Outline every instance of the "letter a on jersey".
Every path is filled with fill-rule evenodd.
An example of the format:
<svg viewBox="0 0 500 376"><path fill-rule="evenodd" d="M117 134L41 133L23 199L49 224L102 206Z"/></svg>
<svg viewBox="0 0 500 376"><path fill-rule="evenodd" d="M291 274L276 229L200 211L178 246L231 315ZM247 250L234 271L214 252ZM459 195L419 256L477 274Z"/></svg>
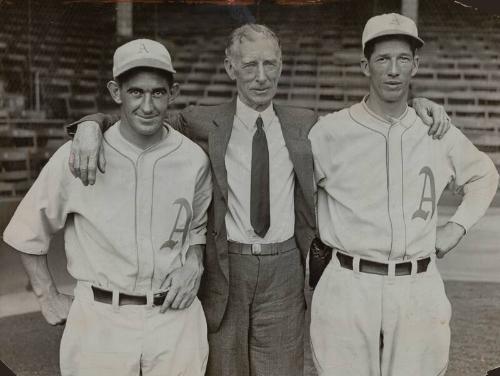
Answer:
<svg viewBox="0 0 500 376"><path fill-rule="evenodd" d="M184 198L180 198L175 200L173 204L179 205L179 207L174 225L169 238L159 249L168 248L173 249L177 245L178 241L173 239L175 233L182 233L181 246L183 246L187 237L190 228L190 224L192 219L192 211L188 201ZM183 226L179 227L179 222L182 212L184 212L185 216L184 222Z"/></svg>
<svg viewBox="0 0 500 376"><path fill-rule="evenodd" d="M419 208L413 213L412 219L419 218L426 220L429 214L429 210L423 210L423 206L425 202L430 202L432 210L431 219L434 214L436 205L435 182L434 176L432 171L429 167L425 166L420 171L419 175L424 175L424 181L420 203ZM430 194L430 196L426 196L426 192ZM426 188L429 187L429 189Z"/></svg>

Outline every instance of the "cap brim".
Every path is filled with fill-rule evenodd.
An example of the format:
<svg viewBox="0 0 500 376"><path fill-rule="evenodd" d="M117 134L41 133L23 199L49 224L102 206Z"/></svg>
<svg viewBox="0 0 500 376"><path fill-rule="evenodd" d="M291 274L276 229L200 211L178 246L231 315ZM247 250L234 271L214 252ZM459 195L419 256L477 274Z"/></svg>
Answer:
<svg viewBox="0 0 500 376"><path fill-rule="evenodd" d="M120 68L112 71L115 78L127 71L134 68L140 67L153 68L163 70L173 74L177 72L172 67L168 65L163 62L156 59L146 58L135 60L118 67Z"/></svg>
<svg viewBox="0 0 500 376"><path fill-rule="evenodd" d="M396 30L385 30L372 36L367 40L363 43L363 49L364 49L367 43L371 41L380 37L394 35L400 35L409 37L414 40L417 44L417 48L421 48L425 44L423 40L416 36L409 33L406 33L400 30L394 29Z"/></svg>

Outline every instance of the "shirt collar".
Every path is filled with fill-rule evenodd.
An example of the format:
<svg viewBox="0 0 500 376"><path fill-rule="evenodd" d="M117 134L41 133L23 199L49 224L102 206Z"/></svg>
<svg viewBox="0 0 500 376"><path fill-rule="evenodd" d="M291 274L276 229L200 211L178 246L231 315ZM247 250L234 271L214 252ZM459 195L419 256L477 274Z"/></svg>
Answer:
<svg viewBox="0 0 500 376"><path fill-rule="evenodd" d="M244 125L251 130L255 129L256 125L255 124L258 117L261 116L264 125L264 129L267 129L272 123L276 116L274 112L272 102L264 111L260 112L253 109L241 101L238 95L236 106L236 117L239 118Z"/></svg>

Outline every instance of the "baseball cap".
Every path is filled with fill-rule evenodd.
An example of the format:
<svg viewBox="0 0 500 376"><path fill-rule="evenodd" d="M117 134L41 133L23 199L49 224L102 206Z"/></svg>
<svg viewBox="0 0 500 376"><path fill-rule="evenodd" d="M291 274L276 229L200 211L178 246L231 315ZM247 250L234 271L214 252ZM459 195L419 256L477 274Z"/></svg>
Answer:
<svg viewBox="0 0 500 376"><path fill-rule="evenodd" d="M161 43L147 39L136 39L124 44L116 49L113 59L113 77L117 77L121 74L133 68L140 67L148 67L163 70L172 73L176 73L173 67L170 55L166 48Z"/></svg>
<svg viewBox="0 0 500 376"><path fill-rule="evenodd" d="M379 37L389 35L404 35L410 37L417 43L418 49L424 45L424 41L420 38L419 39L417 28L415 22L409 18L396 13L391 13L389 14L385 14L374 16L368 20L365 26L362 37L362 47L364 51L367 42Z"/></svg>

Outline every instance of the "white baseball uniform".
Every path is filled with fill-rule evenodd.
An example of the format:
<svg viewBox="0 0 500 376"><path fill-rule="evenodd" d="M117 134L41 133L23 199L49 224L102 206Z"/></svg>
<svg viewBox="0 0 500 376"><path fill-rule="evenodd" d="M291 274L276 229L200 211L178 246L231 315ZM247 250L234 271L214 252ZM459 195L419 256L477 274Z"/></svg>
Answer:
<svg viewBox="0 0 500 376"><path fill-rule="evenodd" d="M312 305L311 338L315 363L320 375L362 376L367 375L411 375L428 376L443 375L447 366L450 336L449 325L451 310L434 258L437 220L437 201L448 183L452 182L463 190L464 198L451 220L461 225L467 230L484 214L496 191L498 184L498 174L491 160L476 148L454 125L441 140L434 140L426 134L428 129L411 107L399 118L388 121L372 113L364 101L347 109L322 117L309 133L315 164L315 176L318 187L318 226L322 241L333 248L353 257L352 270L342 267L334 254L314 293ZM367 274L359 271L359 258L388 264L388 275ZM404 260L413 263L411 275L395 276L395 264ZM416 260L430 256L431 260L426 272L417 273Z"/></svg>
<svg viewBox="0 0 500 376"><path fill-rule="evenodd" d="M61 371L63 375L140 375L164 375L169 374L204 375L208 351L205 317L198 299L188 309L179 311L169 310L163 315L152 303L153 294L166 288L162 285L170 272L183 264L186 252L190 245L205 244L207 212L212 193L211 178L208 158L198 146L170 127L165 128L163 140L143 151L124 139L117 124L105 133L103 142L108 166L106 173L98 176L95 185L87 187L72 176L67 166L70 143L63 145L51 158L30 190L20 204L4 233L4 240L19 251L32 254L45 254L48 250L51 237L57 230L65 228L65 244L69 272L77 281L75 296L61 343ZM118 306L118 292L135 295L146 295L151 304ZM113 304L94 302L91 285L113 292Z"/></svg>

